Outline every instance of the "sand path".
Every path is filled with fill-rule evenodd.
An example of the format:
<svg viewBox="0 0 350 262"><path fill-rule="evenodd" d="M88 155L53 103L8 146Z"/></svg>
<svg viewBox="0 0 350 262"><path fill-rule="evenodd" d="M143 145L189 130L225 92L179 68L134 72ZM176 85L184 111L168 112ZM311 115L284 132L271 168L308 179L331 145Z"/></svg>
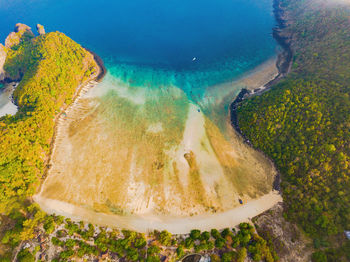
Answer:
<svg viewBox="0 0 350 262"><path fill-rule="evenodd" d="M175 217L146 215L140 216L133 215L129 216L122 216L99 213L63 202L55 200L42 198L40 195L36 195L34 199L46 213L61 215L65 216L77 221L87 221L98 225L129 229L144 233L156 230L166 230L173 234L184 234L189 233L192 229L209 230L214 228L219 229L236 226L240 223L247 222L252 218L271 208L283 199L277 191L273 191L258 199L250 201L237 208L221 213L195 216L183 218L184 217Z"/></svg>

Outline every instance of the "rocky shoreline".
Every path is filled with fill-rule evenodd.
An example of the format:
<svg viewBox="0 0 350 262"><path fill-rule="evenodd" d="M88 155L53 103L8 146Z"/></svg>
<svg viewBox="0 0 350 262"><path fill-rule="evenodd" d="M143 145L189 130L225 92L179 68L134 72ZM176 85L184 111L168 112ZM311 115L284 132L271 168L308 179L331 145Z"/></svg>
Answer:
<svg viewBox="0 0 350 262"><path fill-rule="evenodd" d="M282 49L282 50L278 55L276 64L278 71L278 75L273 79L264 85L264 88L251 91L245 88L242 89L230 106L230 118L231 124L235 131L242 136L244 140L249 146L254 147L246 136L245 136L240 128L238 119L237 110L238 106L242 103L243 100L251 98L253 96L260 95L268 91L276 84L281 81L284 77L290 73L292 65L293 52L292 47L292 41L293 35L289 32L286 31L286 24L287 20L285 11L281 5L281 0L274 0L273 6L275 18L277 22L278 26L273 29L273 36ZM278 170L273 186L274 189L280 191L281 176ZM260 150L256 148L255 149L263 154L267 157L265 153ZM275 164L271 159L271 162L276 166Z"/></svg>
<svg viewBox="0 0 350 262"><path fill-rule="evenodd" d="M104 63L100 56L99 56L94 52L85 47L83 48L93 55L95 61L99 68L99 73L94 80L97 82L101 82L105 75L106 75L107 71L106 66L105 68Z"/></svg>

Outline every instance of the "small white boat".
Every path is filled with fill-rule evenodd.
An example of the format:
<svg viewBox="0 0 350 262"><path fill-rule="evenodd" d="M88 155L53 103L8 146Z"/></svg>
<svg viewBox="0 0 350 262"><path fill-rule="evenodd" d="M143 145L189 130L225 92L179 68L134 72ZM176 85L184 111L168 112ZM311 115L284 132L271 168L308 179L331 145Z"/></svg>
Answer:
<svg viewBox="0 0 350 262"><path fill-rule="evenodd" d="M193 57L192 61L194 61L198 58L195 57Z"/></svg>

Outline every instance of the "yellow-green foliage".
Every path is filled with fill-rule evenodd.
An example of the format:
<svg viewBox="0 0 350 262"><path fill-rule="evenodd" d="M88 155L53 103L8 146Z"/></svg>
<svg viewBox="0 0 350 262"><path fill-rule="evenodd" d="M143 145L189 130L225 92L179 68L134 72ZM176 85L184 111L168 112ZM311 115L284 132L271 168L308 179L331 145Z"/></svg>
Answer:
<svg viewBox="0 0 350 262"><path fill-rule="evenodd" d="M19 45L22 41L26 41L32 38L34 38L34 35L30 29L30 28L25 25L17 24L16 29L17 32L12 32L6 39L5 44L8 48L12 48L15 46ZM20 26L17 27L17 25L18 25Z"/></svg>
<svg viewBox="0 0 350 262"><path fill-rule="evenodd" d="M282 0L282 4L288 12L296 21L285 29L291 31L294 36L293 48L295 52L292 74L288 78L268 92L244 102L238 110L239 123L243 132L252 142L254 146L263 150L275 161L282 174L282 184L283 196L286 206L286 215L301 226L309 234L315 237L324 237L340 233L350 228L350 149L349 145L350 137L350 70L350 24L349 19L350 9L336 6L330 7L313 6L311 0L301 1ZM339 258L328 261L341 261Z"/></svg>
<svg viewBox="0 0 350 262"><path fill-rule="evenodd" d="M97 66L92 55L72 40L60 32L53 32L33 38L23 38L21 43L9 49L4 68L11 78L23 77L14 93L14 99L19 107L18 113L14 116L7 116L0 119L0 210L5 207L10 199L16 197L26 197L33 194L40 178L43 174L45 162L47 159L54 130L54 120L61 107L70 103L79 84L89 79L96 70Z"/></svg>

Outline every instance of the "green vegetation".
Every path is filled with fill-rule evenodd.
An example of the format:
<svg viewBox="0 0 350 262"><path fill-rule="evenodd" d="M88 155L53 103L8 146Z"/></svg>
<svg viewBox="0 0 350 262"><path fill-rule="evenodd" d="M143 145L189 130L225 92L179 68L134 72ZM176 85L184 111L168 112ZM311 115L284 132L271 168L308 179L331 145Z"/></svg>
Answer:
<svg viewBox="0 0 350 262"><path fill-rule="evenodd" d="M28 249L24 249L22 250L18 253L17 258L19 262L35 262L35 258L32 253L27 250Z"/></svg>
<svg viewBox="0 0 350 262"><path fill-rule="evenodd" d="M184 240L181 235L175 236L166 231L156 232L147 235L127 230L120 230L98 227L82 222L77 223L67 219L63 221L61 216L45 215L36 204L28 206L20 212L13 210L9 215L11 222L7 225L5 234L0 233L0 237L2 244L1 248L10 250L19 246L20 250L17 256L17 261L35 261L35 255L44 258L47 254L48 249L51 257L45 258L54 261L75 261L79 259L91 260L100 257L108 258L114 261L120 259L124 261L161 261L163 257L168 257L170 261L174 261L194 252L216 256L217 261L243 261L248 255L255 261L263 260L268 262L279 261L273 249L265 240L256 234L254 228L250 224L244 223L240 224L238 232L227 229L218 233L227 237L218 237L215 241L220 241L220 246L214 248L214 239L206 231L201 234L199 230ZM0 256L0 261L12 261L12 254L7 252L7 256ZM238 238L241 244L233 246L233 238ZM245 243L245 237L251 240ZM50 228L50 233L44 228ZM24 243L30 243L28 248ZM185 245L189 241L192 245Z"/></svg>
<svg viewBox="0 0 350 262"><path fill-rule="evenodd" d="M38 229L38 225L42 225L48 234L53 232L56 226L63 223L63 218L48 216L35 205L31 205L27 198L34 193L43 175L50 151L54 130L55 118L65 106L71 103L78 86L91 78L98 69L92 55L72 40L60 32L50 33L36 37L28 30L24 29L11 35L12 43L11 48L6 49L7 55L4 68L8 76L12 79L21 80L13 95L15 101L19 109L15 116L7 116L0 118L0 213L4 215L1 219L0 235L1 241L0 250L5 250L5 253L0 253L4 262L10 260L15 247L19 245L25 240L33 239ZM18 261L34 261L34 254L27 250L23 250L17 255ZM63 258L69 256L70 252L62 253Z"/></svg>
<svg viewBox="0 0 350 262"><path fill-rule="evenodd" d="M350 34L349 9L342 6L316 5L311 0L297 1L281 0L282 6L293 23L283 30L293 34L292 48L295 52L292 73L284 80L262 95L244 101L238 108L238 117L241 130L256 148L260 149L273 159L282 175L282 188L284 201L286 205L285 217L299 224L306 233L320 242L329 239L333 247L314 246L323 249L313 255L313 261L340 261L345 258L345 239L342 235L345 229L350 229L350 114ZM335 257L331 255L333 248L339 249ZM333 237L337 236L340 240L334 241ZM344 247L337 247L343 243Z"/></svg>
<svg viewBox="0 0 350 262"><path fill-rule="evenodd" d="M36 36L24 33L20 43L7 50L7 56L4 68L11 78L16 79L22 75L22 79L14 93L14 99L19 107L18 113L14 116L7 116L0 118L0 211L8 210L19 198L24 199L33 194L43 175L47 161L54 132L55 118L63 106L71 104L74 93L79 85L90 78L96 71L97 66L92 55L64 34L57 32Z"/></svg>

